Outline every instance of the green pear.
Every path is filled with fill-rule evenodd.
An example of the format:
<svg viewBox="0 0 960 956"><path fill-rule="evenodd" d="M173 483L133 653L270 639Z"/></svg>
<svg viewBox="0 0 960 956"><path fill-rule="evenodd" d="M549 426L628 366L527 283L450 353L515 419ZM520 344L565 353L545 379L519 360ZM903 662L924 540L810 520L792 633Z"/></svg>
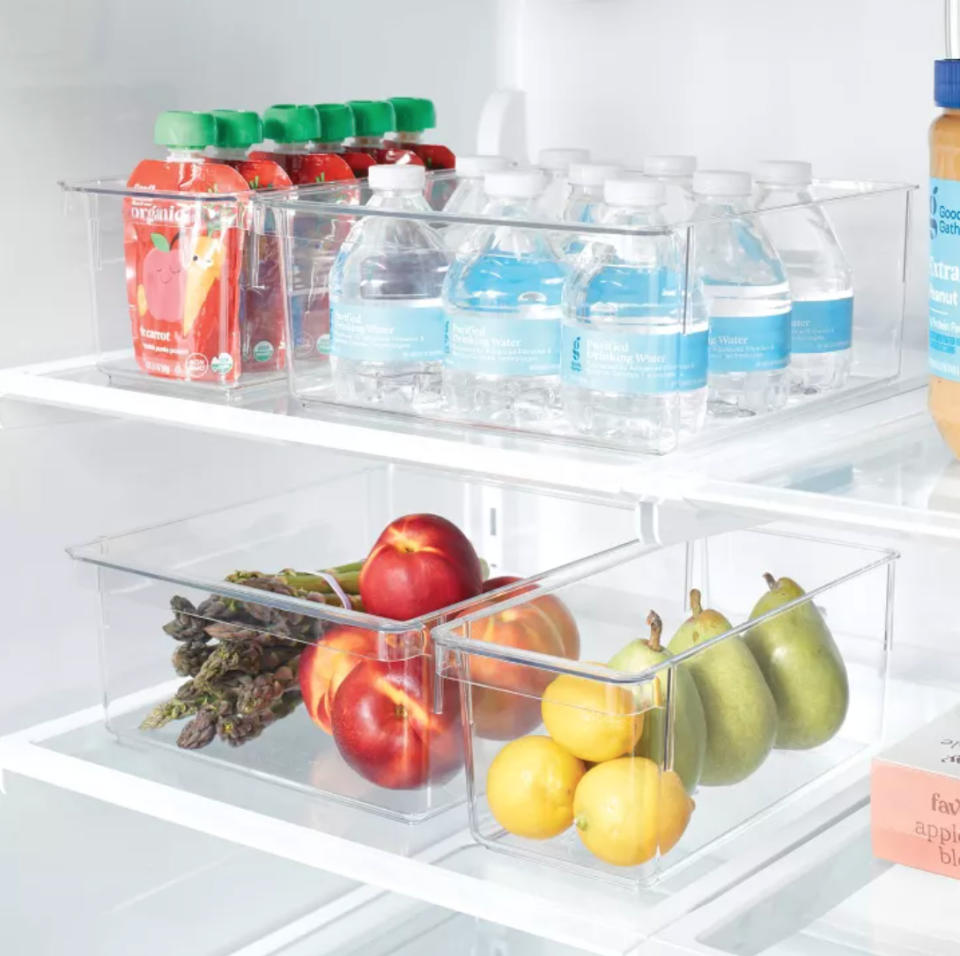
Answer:
<svg viewBox="0 0 960 956"><path fill-rule="evenodd" d="M811 599L756 625L746 633L745 640L757 661L776 702L779 720L775 747L783 749L810 749L823 744L834 736L845 720L849 702L849 687L845 663L820 612ZM764 574L769 589L757 602L750 616L751 621L804 596L804 590L792 579Z"/></svg>
<svg viewBox="0 0 960 956"><path fill-rule="evenodd" d="M687 792L692 793L698 785L702 771L706 745L706 726L702 703L692 676L685 664L672 669L671 687L676 696L673 727L673 768L681 779ZM649 639L637 639L624 646L609 662L610 668L634 673L646 670L670 659L671 655L661 644L662 622L657 612L651 611L647 619L651 631ZM665 740L666 707L646 711L642 734L634 750L634 755L647 757L662 767L666 767ZM659 688L654 697L666 704L667 671L662 671L653 679ZM646 688L639 688L635 694L650 697Z"/></svg>
<svg viewBox="0 0 960 956"><path fill-rule="evenodd" d="M745 779L765 761L773 746L777 730L777 713L775 701L750 650L739 636L732 636L688 658L686 663L694 679L703 706L707 729L707 744L700 784L713 786L732 784ZM703 644L731 629L731 624L724 615L713 609L702 610L700 590L694 589L689 593L692 616L684 622L670 641L669 650L674 656Z"/></svg>

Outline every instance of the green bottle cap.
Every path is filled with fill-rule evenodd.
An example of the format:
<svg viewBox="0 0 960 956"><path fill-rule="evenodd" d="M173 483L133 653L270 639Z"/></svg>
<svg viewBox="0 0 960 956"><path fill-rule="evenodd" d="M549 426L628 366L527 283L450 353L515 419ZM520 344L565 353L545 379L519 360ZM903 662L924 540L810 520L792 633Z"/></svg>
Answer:
<svg viewBox="0 0 960 956"><path fill-rule="evenodd" d="M263 114L263 133L265 137L279 143L287 143L304 142L318 139L320 131L319 115L313 105L276 104L268 108Z"/></svg>
<svg viewBox="0 0 960 956"><path fill-rule="evenodd" d="M172 110L161 112L157 117L154 129L154 140L156 144L172 148L200 149L213 144L215 139L215 121L212 113L189 111Z"/></svg>
<svg viewBox="0 0 960 956"><path fill-rule="evenodd" d="M394 107L396 118L396 130L410 132L419 132L436 126L436 116L433 102L429 99L414 97L392 97L389 101Z"/></svg>
<svg viewBox="0 0 960 956"><path fill-rule="evenodd" d="M260 143L263 138L263 126L259 115L253 111L221 110L210 111L215 119L215 146L233 149L246 149L255 144Z"/></svg>
<svg viewBox="0 0 960 956"><path fill-rule="evenodd" d="M351 108L354 117L357 136L368 137L382 136L386 133L395 129L396 118L393 105L389 101L383 100L350 100L347 105Z"/></svg>
<svg viewBox="0 0 960 956"><path fill-rule="evenodd" d="M348 105L341 103L324 103L314 105L320 117L320 131L319 140L323 142L338 142L356 135L356 126L353 112Z"/></svg>

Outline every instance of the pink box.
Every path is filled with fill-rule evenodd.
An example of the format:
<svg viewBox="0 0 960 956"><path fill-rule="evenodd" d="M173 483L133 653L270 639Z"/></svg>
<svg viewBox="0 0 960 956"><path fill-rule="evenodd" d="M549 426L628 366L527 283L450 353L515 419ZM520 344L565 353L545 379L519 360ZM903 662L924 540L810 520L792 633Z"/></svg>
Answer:
<svg viewBox="0 0 960 956"><path fill-rule="evenodd" d="M871 777L871 824L874 855L883 859L940 874L960 878L960 706L930 723L874 759Z"/></svg>

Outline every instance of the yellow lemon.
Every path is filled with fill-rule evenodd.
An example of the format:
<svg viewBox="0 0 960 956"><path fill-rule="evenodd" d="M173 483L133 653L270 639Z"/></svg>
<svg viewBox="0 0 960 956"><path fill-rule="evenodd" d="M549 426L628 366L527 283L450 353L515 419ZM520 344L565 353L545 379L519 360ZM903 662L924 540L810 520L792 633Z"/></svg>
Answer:
<svg viewBox="0 0 960 956"><path fill-rule="evenodd" d="M618 757L631 751L640 736L643 726L643 715L636 712L636 704L632 693L625 688L599 681L562 674L549 684L543 693L541 711L544 724L553 739L575 756L590 762L600 762Z"/></svg>
<svg viewBox="0 0 960 956"><path fill-rule="evenodd" d="M145 288L142 284L139 284L137 288L137 303L139 315L144 317L148 307Z"/></svg>
<svg viewBox="0 0 960 956"><path fill-rule="evenodd" d="M624 757L595 766L585 774L578 785L574 800L574 820L581 840L590 852L605 862L620 866L634 866L652 859L659 849L663 855L673 848L685 830L694 807L693 802L686 793L680 778L674 771L660 772L656 763L644 757Z"/></svg>
<svg viewBox="0 0 960 956"><path fill-rule="evenodd" d="M546 839L557 835L567 829L573 821L573 799L578 784L585 771L583 763L546 736L526 736L510 742L499 751L488 770L486 790L488 804L497 821L509 832L532 839Z"/></svg>

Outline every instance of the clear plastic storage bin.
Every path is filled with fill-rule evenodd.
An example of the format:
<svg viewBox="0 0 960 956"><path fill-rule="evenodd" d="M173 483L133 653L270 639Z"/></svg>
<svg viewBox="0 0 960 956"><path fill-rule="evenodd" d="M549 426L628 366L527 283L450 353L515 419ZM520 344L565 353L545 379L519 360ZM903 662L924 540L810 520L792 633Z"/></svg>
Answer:
<svg viewBox="0 0 960 956"><path fill-rule="evenodd" d="M164 192L129 188L122 179L61 184L69 200L69 209L86 219L92 315L97 364L113 384L199 396L221 393L226 397L250 386L270 385L282 389L287 376L286 296L279 242L268 217L254 230L253 192L219 193Z"/></svg>
<svg viewBox="0 0 960 956"><path fill-rule="evenodd" d="M895 553L769 531L736 531L659 549L625 545L538 579L435 629L439 665L446 681L460 685L468 740L467 769L472 832L488 848L630 884L645 884L708 853L711 847L787 800L802 800L805 788L863 755L881 741L890 637ZM664 644L673 643L675 661L621 656L616 670L606 664L630 642L650 636L649 612L662 618ZM699 589L703 607L722 611L728 621L698 619L699 641L670 642L689 614L692 588ZM579 659L564 659L548 649L551 623L571 621L580 635ZM806 592L760 608L749 624L756 603L769 589L764 573L792 577ZM520 629L537 639L509 642L505 636ZM832 633L833 651L823 633Z"/></svg>
<svg viewBox="0 0 960 956"><path fill-rule="evenodd" d="M620 507L466 480L397 466L355 468L292 493L93 542L70 550L74 558L97 566L102 615L101 652L107 727L124 742L170 748L273 782L331 796L403 819L421 819L465 798L460 703L455 684L437 684L430 630L439 622L474 605L478 597L412 620L395 621L343 607L342 598L309 573L320 567L342 567L336 578L345 599L356 605L356 570L385 526L400 515L428 512L445 516L464 532L494 577L507 573L525 578L624 540L631 512ZM342 712L333 707L334 694L345 701ZM296 577L274 573L296 567Z"/></svg>
<svg viewBox="0 0 960 956"><path fill-rule="evenodd" d="M821 416L837 405L866 401L879 384L895 378L900 373L907 225L912 185L843 181L816 181L812 187L813 203L823 209L835 230L849 266L854 300L850 374L844 387L814 395L793 395L784 409L750 417L709 419L695 436L685 435L682 410L668 431L648 439L595 437L576 430L563 413L540 423L503 425L455 412L442 401L416 411L417 418L528 432L649 453L665 453L684 443L706 442L776 418ZM440 239L456 234L459 242L479 225L499 225L543 235L559 250L573 238L582 243L625 240L634 235L675 236L679 243L682 313L676 356L665 356L676 368L673 380L659 383L666 393L678 387L686 339L704 326L696 320L698 305L691 278L692 253L706 223L681 222L660 230L639 230L612 226L462 216L436 211L421 214L363 207L372 195L366 181L346 189L341 185L302 187L292 193L258 196L256 202L275 217L259 217L260 223L269 223L283 235L288 313L294 325L291 381L294 394L305 406L351 405L331 380L330 336L304 334L302 316L311 315L314 328L329 331L329 280L338 249L355 225L366 216L413 220L426 224ZM440 206L457 174L439 171L428 176L425 195L432 207ZM411 414L377 402L356 406L358 418ZM763 225L800 207L781 206L741 215Z"/></svg>

